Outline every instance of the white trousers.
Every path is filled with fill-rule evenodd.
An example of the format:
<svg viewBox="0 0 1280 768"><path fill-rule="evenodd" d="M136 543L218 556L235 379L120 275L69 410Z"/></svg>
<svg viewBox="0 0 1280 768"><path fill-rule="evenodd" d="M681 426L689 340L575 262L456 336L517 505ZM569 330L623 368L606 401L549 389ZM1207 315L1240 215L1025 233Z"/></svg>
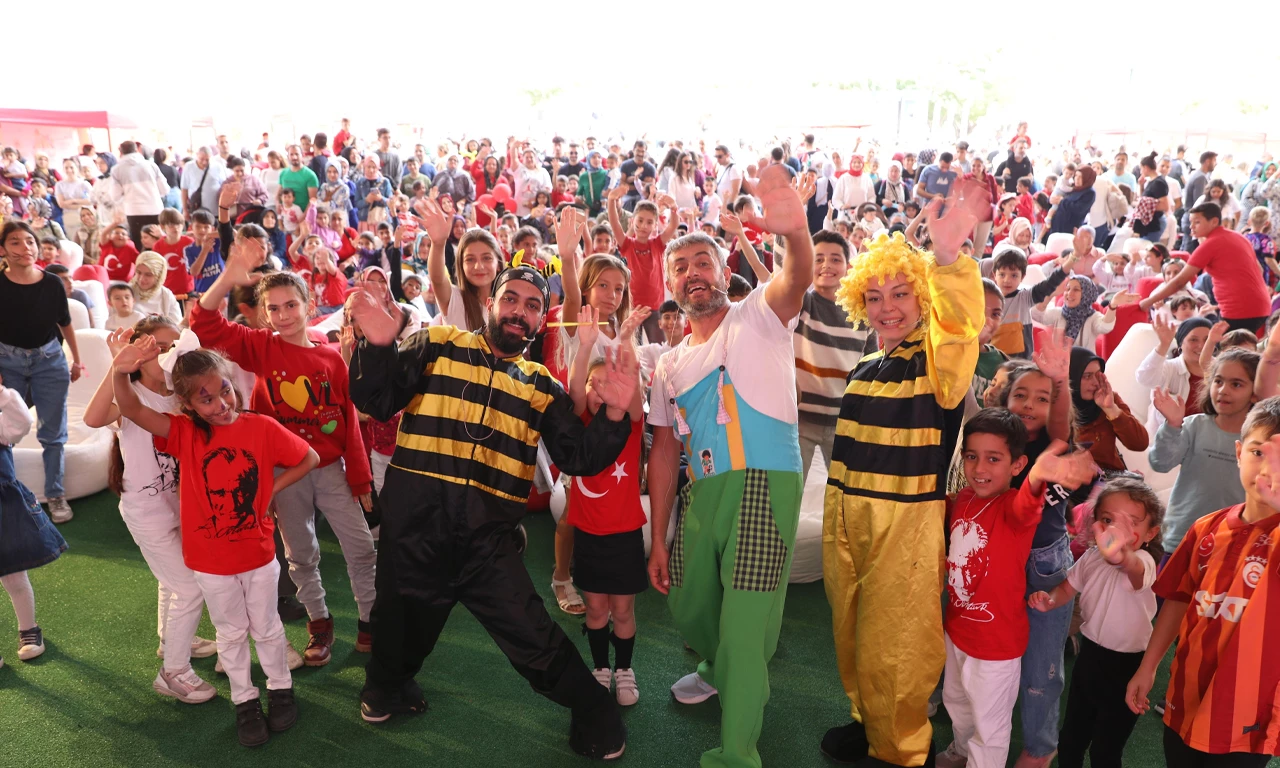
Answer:
<svg viewBox="0 0 1280 768"><path fill-rule="evenodd" d="M292 683L287 657L287 642L277 606L280 566L274 558L261 568L230 576L193 572L202 592L215 628L219 658L230 681L232 702L236 705L259 698L259 690L252 684L249 636L253 638L269 690L289 689Z"/></svg>
<svg viewBox="0 0 1280 768"><path fill-rule="evenodd" d="M161 505L151 509L129 509L123 502L120 506L121 516L152 573L158 581L158 634L164 649L164 668L172 672L179 672L189 666L191 647L203 612L204 600L193 571L186 566L182 553L180 521L177 509L170 510Z"/></svg>
<svg viewBox="0 0 1280 768"><path fill-rule="evenodd" d="M311 621L329 617L319 567L320 549L315 530L315 508L320 510L337 536L344 556L360 619L368 622L375 597L376 552L373 539L359 503L353 497L345 476L343 461L339 460L327 466L314 469L300 480L276 495L278 522L289 566L290 578L297 587L297 598L306 607Z"/></svg>
<svg viewBox="0 0 1280 768"><path fill-rule="evenodd" d="M370 460L373 479L374 490L380 493L384 484L386 471L391 461L391 456L382 454L376 451L372 451Z"/></svg>
<svg viewBox="0 0 1280 768"><path fill-rule="evenodd" d="M972 658L954 646L949 636L945 636L946 655L943 692L943 701L952 722L953 741L959 754L968 758L968 768L1004 768L1010 746L1013 710L1018 694L1021 676L1021 659L989 661Z"/></svg>

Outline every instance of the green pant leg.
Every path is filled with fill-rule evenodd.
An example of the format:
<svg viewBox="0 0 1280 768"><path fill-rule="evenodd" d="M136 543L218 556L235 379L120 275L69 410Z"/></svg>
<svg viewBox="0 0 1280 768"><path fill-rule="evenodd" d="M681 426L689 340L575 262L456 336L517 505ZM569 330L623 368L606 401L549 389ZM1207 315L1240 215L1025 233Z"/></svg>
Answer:
<svg viewBox="0 0 1280 768"><path fill-rule="evenodd" d="M678 631L692 650L704 659L714 660L720 636L720 617L723 592L719 576L720 562L731 528L733 515L722 512L724 498L733 500L733 511L737 509L742 487L742 473L727 473L698 480L691 485L671 553L671 585L668 604ZM709 684L714 679L710 661L699 666L699 672Z"/></svg>
<svg viewBox="0 0 1280 768"><path fill-rule="evenodd" d="M768 500L767 519L754 518L756 525L751 527L749 491L735 505L727 494L720 506L733 521L720 567L719 576L723 595L719 617L719 642L713 664L705 667L714 675L706 680L718 688L722 717L722 746L701 755L702 768L760 768L761 760L756 747L761 732L764 707L769 697L768 664L776 649L781 624L803 485L800 473L772 472L758 474L767 478ZM735 589L745 580L756 580L741 571L750 560L762 565L770 558L759 554L760 537L774 534L786 548L767 570L765 583L752 583L752 589ZM740 528L746 522L753 532L741 537ZM740 543L747 554L740 555ZM761 586L773 587L765 592Z"/></svg>

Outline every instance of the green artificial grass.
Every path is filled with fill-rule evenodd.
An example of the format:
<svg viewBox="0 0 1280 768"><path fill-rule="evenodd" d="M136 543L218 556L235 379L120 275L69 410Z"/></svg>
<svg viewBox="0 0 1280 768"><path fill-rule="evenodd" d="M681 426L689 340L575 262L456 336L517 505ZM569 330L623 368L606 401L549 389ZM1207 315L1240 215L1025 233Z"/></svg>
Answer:
<svg viewBox="0 0 1280 768"><path fill-rule="evenodd" d="M214 657L193 662L198 673L216 685L219 696L205 705L185 705L155 694L151 685L161 662L156 656L156 584L118 514L116 497L105 493L75 502L76 519L61 528L71 547L59 561L30 573L48 651L29 664L16 659L16 628L9 608L0 608L0 747L0 766L28 768L62 766L306 765L549 766L589 765L567 747L568 712L532 692L469 613L459 605L418 678L431 707L423 716L395 718L381 727L363 723L357 710L367 656L353 652L357 613L336 539L323 528L321 569L337 633L333 662L324 668L302 668L293 674L300 719L294 728L252 751L237 744L227 678L214 674ZM831 765L816 748L826 728L848 722L848 708L836 668L829 611L821 583L790 586L779 650L770 667L772 698L766 710L759 748L765 765L795 767ZM716 698L691 708L675 704L668 691L672 682L695 668L696 658L684 649L660 594L650 590L637 598L638 636L634 662L642 700L625 712L629 738L623 766L693 766L701 752L718 744L720 710ZM560 612L550 594L553 524L543 513L526 519L531 544L525 559L553 616L587 656L580 621ZM1142 718L1126 750L1126 767L1162 766L1161 722L1151 714ZM288 638L299 651L306 643L305 622L286 624ZM950 740L945 713L939 713L934 737L941 750ZM1010 766L1020 749L1016 718ZM207 617L201 625L201 637L215 637ZM262 674L255 664L255 682L263 688ZM1164 690L1167 665L1155 689Z"/></svg>

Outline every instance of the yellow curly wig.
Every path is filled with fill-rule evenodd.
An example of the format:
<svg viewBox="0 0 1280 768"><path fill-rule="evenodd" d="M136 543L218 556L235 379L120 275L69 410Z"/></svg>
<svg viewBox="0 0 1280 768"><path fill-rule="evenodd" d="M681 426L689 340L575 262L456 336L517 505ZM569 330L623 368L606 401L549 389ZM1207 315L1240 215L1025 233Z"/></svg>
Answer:
<svg viewBox="0 0 1280 768"><path fill-rule="evenodd" d="M901 233L895 233L891 236L882 232L870 245L866 253L855 257L837 292L836 302L846 311L849 321L855 323L867 321L865 294L872 282L879 285L900 273L904 275L915 291L920 308L922 321L927 322L931 309L931 299L928 287L928 273L933 261L932 254L909 245Z"/></svg>

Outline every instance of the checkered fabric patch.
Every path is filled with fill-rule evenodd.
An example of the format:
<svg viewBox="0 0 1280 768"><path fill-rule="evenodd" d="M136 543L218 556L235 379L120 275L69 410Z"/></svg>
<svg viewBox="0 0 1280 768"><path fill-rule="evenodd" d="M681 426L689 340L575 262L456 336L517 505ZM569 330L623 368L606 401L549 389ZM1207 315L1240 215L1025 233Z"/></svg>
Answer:
<svg viewBox="0 0 1280 768"><path fill-rule="evenodd" d="M778 588L788 549L776 526L771 507L767 471L747 468L736 541L736 554L732 582L732 589L743 591L772 592Z"/></svg>
<svg viewBox="0 0 1280 768"><path fill-rule="evenodd" d="M679 497L676 513L679 515L675 537L669 559L668 568L672 587L682 587L683 581L684 542L685 525L689 512L690 499L694 482L689 482L684 486Z"/></svg>

